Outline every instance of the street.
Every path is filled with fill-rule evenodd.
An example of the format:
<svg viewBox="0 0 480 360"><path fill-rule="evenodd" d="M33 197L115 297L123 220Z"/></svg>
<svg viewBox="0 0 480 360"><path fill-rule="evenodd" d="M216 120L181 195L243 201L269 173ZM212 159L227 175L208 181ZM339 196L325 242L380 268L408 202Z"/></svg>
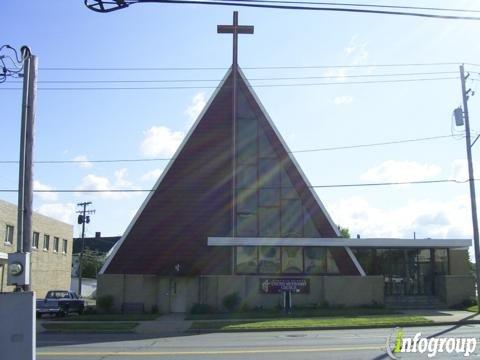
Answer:
<svg viewBox="0 0 480 360"><path fill-rule="evenodd" d="M47 333L37 334L37 358L42 360L51 359L59 360L73 359L98 360L102 359L117 360L156 358L163 359L320 359L389 359L385 352L387 337L394 331L389 329L358 329L352 330L264 332L235 333L185 334L158 336L160 335L122 334L61 334ZM465 325L463 326L437 326L405 328L405 337L412 337L420 331L422 336L475 338L480 343L480 325ZM424 354L401 354L401 358L409 358L428 359L426 351ZM437 354L436 358L464 358L463 354L444 354ZM480 344L470 357L480 358Z"/></svg>

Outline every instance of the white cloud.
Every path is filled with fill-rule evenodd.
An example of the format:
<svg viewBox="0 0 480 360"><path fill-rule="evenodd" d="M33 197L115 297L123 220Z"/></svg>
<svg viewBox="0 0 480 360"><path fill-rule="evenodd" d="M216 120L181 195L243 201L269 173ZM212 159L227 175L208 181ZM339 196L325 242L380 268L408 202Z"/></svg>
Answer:
<svg viewBox="0 0 480 360"><path fill-rule="evenodd" d="M185 111L185 113L189 118L191 123L195 121L201 112L204 108L206 104L205 93L202 92L195 94L190 104Z"/></svg>
<svg viewBox="0 0 480 360"><path fill-rule="evenodd" d="M334 68L336 69L329 68L324 72L324 76L331 78L333 78L338 81L344 81L347 74L347 69L345 68Z"/></svg>
<svg viewBox="0 0 480 360"><path fill-rule="evenodd" d="M330 206L331 213L334 220L343 227L349 228L352 238L359 234L363 237L401 237L412 238L415 231L418 238L471 238L470 210L468 197L462 196L446 202L430 200L412 200L400 207L394 209L376 207L371 205L366 198L358 196L342 199Z"/></svg>
<svg viewBox="0 0 480 360"><path fill-rule="evenodd" d="M468 175L468 164L466 159L457 159L452 162L452 174L450 178L454 180L460 181L464 181L468 180L469 176ZM474 173L474 174L476 178L478 177L478 173L480 170L480 161L473 161Z"/></svg>
<svg viewBox="0 0 480 360"><path fill-rule="evenodd" d="M141 176L141 180L144 181L152 181L152 180L156 181L160 176L163 172L164 169L155 169L153 170L148 172Z"/></svg>
<svg viewBox="0 0 480 360"><path fill-rule="evenodd" d="M87 156L83 155L79 155L73 158L74 161L78 161L81 162L77 165L81 168L87 169L93 167L93 164L89 161L88 160Z"/></svg>
<svg viewBox="0 0 480 360"><path fill-rule="evenodd" d="M368 44L367 42L360 40L358 33L352 37L348 46L344 49L346 56L352 59L352 65L358 65L365 62L369 58L369 54L366 48Z"/></svg>
<svg viewBox="0 0 480 360"><path fill-rule="evenodd" d="M36 192L35 195L39 197L41 199L45 201L55 201L59 198L58 197L57 193L49 192ZM48 191L53 190L53 188L49 186L44 184L37 180L34 180L33 185L33 190L35 191L39 190L44 191Z"/></svg>
<svg viewBox="0 0 480 360"><path fill-rule="evenodd" d="M381 182L397 182L420 181L433 178L441 172L441 168L439 166L432 164L423 164L413 161L405 161L387 160L379 165L369 169L359 177L364 181Z"/></svg>
<svg viewBox="0 0 480 360"><path fill-rule="evenodd" d="M44 204L39 207L34 211L36 211L42 214L70 224L74 224L75 206L73 203L47 203L49 204Z"/></svg>
<svg viewBox="0 0 480 360"><path fill-rule="evenodd" d="M353 97L349 96L336 96L333 101L335 105L345 105L349 104L353 102Z"/></svg>
<svg viewBox="0 0 480 360"><path fill-rule="evenodd" d="M104 192L92 193L86 193L81 196L96 196L108 199L117 200L126 198L132 195L132 193L124 192L108 192L114 190L138 189L132 182L126 179L127 174L127 170L123 168L114 172L113 177L113 181L106 177L89 174L83 178L80 185L76 187L76 190L89 190L102 191Z"/></svg>
<svg viewBox="0 0 480 360"><path fill-rule="evenodd" d="M184 136L184 132L173 131L166 127L162 126L154 126L144 132L145 136L140 146L142 153L147 156L172 156L180 144Z"/></svg>

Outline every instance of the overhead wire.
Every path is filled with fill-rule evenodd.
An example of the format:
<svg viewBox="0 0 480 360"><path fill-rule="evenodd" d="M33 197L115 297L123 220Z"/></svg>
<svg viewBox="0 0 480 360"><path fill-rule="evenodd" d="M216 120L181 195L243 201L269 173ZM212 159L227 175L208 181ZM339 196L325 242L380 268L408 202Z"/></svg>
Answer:
<svg viewBox="0 0 480 360"><path fill-rule="evenodd" d="M337 12L342 12L368 14L387 15L408 16L434 19L457 20L468 20L479 21L480 17L453 15L446 15L423 12L424 13L393 10L382 10L362 8L335 7L315 6L311 6L288 5L278 3L274 4L266 3L259 3L251 0L235 1L237 0L225 1L199 0L126 0L123 2L126 6L137 3L152 3L175 4L190 4L216 6L234 6L269 9L287 10L310 11Z"/></svg>
<svg viewBox="0 0 480 360"><path fill-rule="evenodd" d="M303 149L290 151L289 153L299 153L318 152L339 150L359 148L374 147L406 143L428 141L449 138L457 139L456 135L440 135L438 136L425 137L408 139L394 140L385 142L381 142L362 144L319 148L309 149ZM87 159L77 160L39 160L33 162L36 164L71 164L94 163L109 163L132 162L144 162L167 161L175 159L172 157L170 158L151 158L129 159L105 159L91 160ZM18 160L0 160L0 164L17 164Z"/></svg>
<svg viewBox="0 0 480 360"><path fill-rule="evenodd" d="M458 76L453 77L444 77L428 78L406 79L380 80L359 81L339 82L305 83L271 84L265 84L247 85L248 87L255 88L293 87L327 86L330 85L346 85L369 84L403 83L408 82L440 81L447 80L458 80ZM38 90L45 91L87 91L98 90L102 91L115 90L172 90L195 89L216 89L218 86L160 86L156 87L39 87ZM0 90L22 90L22 87L11 88L13 87L3 88L0 87Z"/></svg>
<svg viewBox="0 0 480 360"><path fill-rule="evenodd" d="M442 179L438 179L436 180L404 181L394 182L359 183L343 184L338 184L316 185L308 186L308 188L333 188L356 187L390 186L399 185L437 184L446 183L465 184L470 180ZM154 192L158 189L50 189L46 190L33 190L34 193L124 193L147 192ZM0 192L7 193L15 193L19 191L15 189L0 189ZM474 180L478 182L478 179Z"/></svg>

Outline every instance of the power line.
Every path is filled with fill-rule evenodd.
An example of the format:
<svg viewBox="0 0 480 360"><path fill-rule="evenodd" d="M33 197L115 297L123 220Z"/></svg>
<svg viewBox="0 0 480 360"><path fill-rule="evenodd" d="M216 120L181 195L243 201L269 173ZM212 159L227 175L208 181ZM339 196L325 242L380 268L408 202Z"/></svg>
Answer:
<svg viewBox="0 0 480 360"><path fill-rule="evenodd" d="M259 66L241 67L245 70L270 70L293 69L331 69L354 68L391 67L413 67L436 66L457 66L461 64L461 62L432 62L430 63L418 63L374 64L344 65L316 65L294 66ZM41 67L40 70L47 71L192 71L223 70L228 70L230 67L87 67ZM466 63L466 65L480 66L480 65Z"/></svg>
<svg viewBox="0 0 480 360"><path fill-rule="evenodd" d="M286 87L302 87L317 86L340 85L372 84L400 83L407 82L441 81L446 80L458 80L458 76L454 77L423 78L411 79L378 80L368 81L335 82L311 83L285 84L265 84L251 85L250 88L263 88ZM216 89L218 86L160 86L158 87L50 87L38 88L38 90L47 91L90 91L97 90L101 91L116 90L174 90L197 89ZM21 88L0 88L0 90L21 90Z"/></svg>
<svg viewBox="0 0 480 360"><path fill-rule="evenodd" d="M309 186L309 188L332 188L355 187L364 187L383 186L404 185L427 184L436 184L447 183L464 184L468 182L468 180L442 179L436 180L411 181L391 182L362 183L342 184L316 185ZM49 190L34 190L35 193L128 193L151 192L155 192L157 189L59 189L57 190L51 189ZM19 190L11 189L0 189L0 192L7 193L15 193ZM478 182L478 179L474 180Z"/></svg>
<svg viewBox="0 0 480 360"><path fill-rule="evenodd" d="M361 78L380 77L409 76L457 74L457 71L442 71L440 72L422 72L406 73L374 74L350 75L338 75L316 76L283 77L248 78L249 81L264 81L287 80L302 80L325 79ZM160 83L205 82L218 82L222 80L218 78L216 79L168 79L146 80L41 80L37 83L52 84L62 84L66 83L68 84L72 83L76 84L105 83ZM19 83L21 81L13 81Z"/></svg>
<svg viewBox="0 0 480 360"><path fill-rule="evenodd" d="M269 2L261 3L250 0L237 1L237 0L228 1L184 0L124 0L120 3L116 2L100 0L84 0L85 5L92 10L99 12L107 12L121 9L136 3L152 3L175 4L191 4L202 5L248 7L270 9L289 10L312 11L321 11L342 12L366 14L389 15L408 16L437 19L462 20L472 20L479 21L480 17L452 15L445 15L423 12L424 13L416 12L385 10L378 10L372 7L370 8L337 7L304 6L299 6L300 2L296 5L285 5L280 2L273 4ZM437 8L437 11L447 11L447 9ZM106 4L113 5L108 8L105 7ZM327 5L324 3L319 3L316 5ZM337 3L332 5L338 6ZM406 6L404 10L408 10Z"/></svg>
<svg viewBox="0 0 480 360"><path fill-rule="evenodd" d="M386 142L381 142L364 144L319 148L289 151L292 153L304 153L311 152L332 151L336 150L360 148L381 146L398 144L416 142L426 141L449 138L456 138L455 135L443 135L410 139L395 140ZM131 162L143 162L166 161L172 160L175 158L152 158L148 159L142 158L144 159L108 159L90 160L86 159L82 160L45 160L35 161L35 164L67 164L74 163L72 164L81 163L108 163ZM0 160L0 164L16 164L19 162L15 160Z"/></svg>

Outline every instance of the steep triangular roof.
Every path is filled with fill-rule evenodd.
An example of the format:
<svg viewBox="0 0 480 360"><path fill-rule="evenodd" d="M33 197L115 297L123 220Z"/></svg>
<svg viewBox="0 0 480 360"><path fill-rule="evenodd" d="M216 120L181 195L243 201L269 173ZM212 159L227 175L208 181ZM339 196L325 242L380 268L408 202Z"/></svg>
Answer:
<svg viewBox="0 0 480 360"><path fill-rule="evenodd" d="M185 138L183 142L135 216L111 256L102 269L102 273L153 274L171 275L176 264L180 264L183 274L229 274L232 268L230 248L207 247L207 237L231 236L234 220L236 236L246 235L304 237L339 237L338 230L315 192L312 188L241 70L238 73L238 115L235 136L232 125L232 70L230 69ZM330 250L342 274L358 274L350 253L341 247ZM235 138L236 148L236 166L235 221L232 215L233 162L232 149ZM278 223L270 227L268 221L274 223L278 212ZM267 227L274 233L263 233Z"/></svg>

